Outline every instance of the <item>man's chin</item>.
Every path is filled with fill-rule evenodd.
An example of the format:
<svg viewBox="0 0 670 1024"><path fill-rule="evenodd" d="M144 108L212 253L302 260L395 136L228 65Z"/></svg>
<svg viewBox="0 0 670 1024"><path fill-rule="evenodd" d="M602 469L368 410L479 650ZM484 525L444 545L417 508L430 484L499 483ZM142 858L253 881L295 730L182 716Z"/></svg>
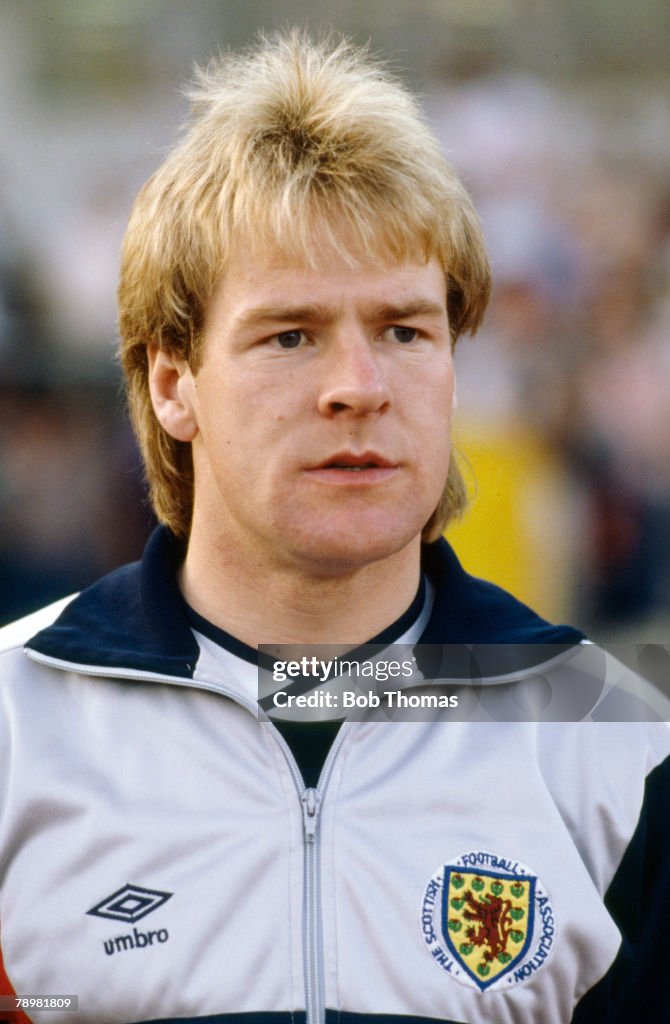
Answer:
<svg viewBox="0 0 670 1024"><path fill-rule="evenodd" d="M365 529L352 520L351 525L340 529L325 529L311 537L301 537L301 542L292 544L294 556L304 567L305 571L311 575L336 576L361 570L368 566L393 558L409 547L420 543L420 530L414 526L382 531L378 528Z"/></svg>

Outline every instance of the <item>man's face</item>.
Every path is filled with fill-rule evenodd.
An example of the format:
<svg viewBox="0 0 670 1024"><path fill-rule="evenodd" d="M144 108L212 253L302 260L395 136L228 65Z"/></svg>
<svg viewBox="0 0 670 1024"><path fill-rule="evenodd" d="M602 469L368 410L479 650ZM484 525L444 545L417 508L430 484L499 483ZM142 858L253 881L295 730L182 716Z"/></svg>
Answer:
<svg viewBox="0 0 670 1024"><path fill-rule="evenodd" d="M312 575L334 575L383 559L420 540L420 532L434 510L444 489L449 463L453 376L444 273L438 262L368 263L353 269L334 255L326 271L297 266L270 252L263 258L235 258L216 288L206 312L201 366L195 375L186 370L179 387L194 411L195 529L205 524L216 548L245 554L254 564L294 566Z"/></svg>

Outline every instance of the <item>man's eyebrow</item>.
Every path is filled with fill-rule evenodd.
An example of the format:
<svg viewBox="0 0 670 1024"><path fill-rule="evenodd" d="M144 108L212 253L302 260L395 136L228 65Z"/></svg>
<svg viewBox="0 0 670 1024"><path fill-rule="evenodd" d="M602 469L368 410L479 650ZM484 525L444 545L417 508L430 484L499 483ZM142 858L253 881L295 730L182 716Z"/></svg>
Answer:
<svg viewBox="0 0 670 1024"><path fill-rule="evenodd" d="M375 319L382 321L391 321L408 319L418 316L436 316L445 317L447 313L446 306L429 299L417 299L398 304L386 304L377 308L375 312Z"/></svg>
<svg viewBox="0 0 670 1024"><path fill-rule="evenodd" d="M261 325L267 323L285 324L303 322L329 323L336 319L336 310L317 304L302 304L298 306L260 306L251 308L240 315L238 323L241 327ZM389 322L408 319L418 316L435 316L444 317L446 313L446 306L429 299L414 299L400 304L384 304L373 309L370 319L375 321Z"/></svg>
<svg viewBox="0 0 670 1024"><path fill-rule="evenodd" d="M260 325L266 323L287 323L325 321L334 319L333 312L322 306L314 304L295 306L265 306L253 307L240 315L238 322L240 327Z"/></svg>

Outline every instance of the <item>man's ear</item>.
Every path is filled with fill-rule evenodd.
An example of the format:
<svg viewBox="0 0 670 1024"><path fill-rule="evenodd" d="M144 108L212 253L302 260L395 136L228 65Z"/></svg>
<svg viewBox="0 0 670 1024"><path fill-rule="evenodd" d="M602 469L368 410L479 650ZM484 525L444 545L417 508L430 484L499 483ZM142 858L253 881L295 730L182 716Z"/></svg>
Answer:
<svg viewBox="0 0 670 1024"><path fill-rule="evenodd" d="M191 442L197 434L198 428L194 405L194 396L195 392L193 376L187 361L172 351L161 349L157 343L153 342L148 345L149 385L152 402L157 419L168 434L178 441Z"/></svg>

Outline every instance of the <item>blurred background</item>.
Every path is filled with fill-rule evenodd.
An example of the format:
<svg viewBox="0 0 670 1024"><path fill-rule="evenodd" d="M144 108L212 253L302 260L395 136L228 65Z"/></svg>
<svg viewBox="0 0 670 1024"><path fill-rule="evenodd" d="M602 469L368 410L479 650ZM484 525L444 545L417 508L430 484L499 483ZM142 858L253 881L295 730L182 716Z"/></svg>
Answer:
<svg viewBox="0 0 670 1024"><path fill-rule="evenodd" d="M477 338L462 341L456 356L459 385L457 444L473 496L471 510L449 535L468 569L501 583L551 618L573 621L599 639L664 640L670 631L670 14L667 0L342 0L338 2L282 0L1 0L0 16L0 622L82 586L121 562L138 556L151 525L137 453L125 416L115 360L115 292L120 241L133 196L161 159L187 109L181 89L194 67L219 49L247 44L257 32L296 24L342 31L387 57L422 96L428 117L481 211L497 283L487 323Z"/></svg>

